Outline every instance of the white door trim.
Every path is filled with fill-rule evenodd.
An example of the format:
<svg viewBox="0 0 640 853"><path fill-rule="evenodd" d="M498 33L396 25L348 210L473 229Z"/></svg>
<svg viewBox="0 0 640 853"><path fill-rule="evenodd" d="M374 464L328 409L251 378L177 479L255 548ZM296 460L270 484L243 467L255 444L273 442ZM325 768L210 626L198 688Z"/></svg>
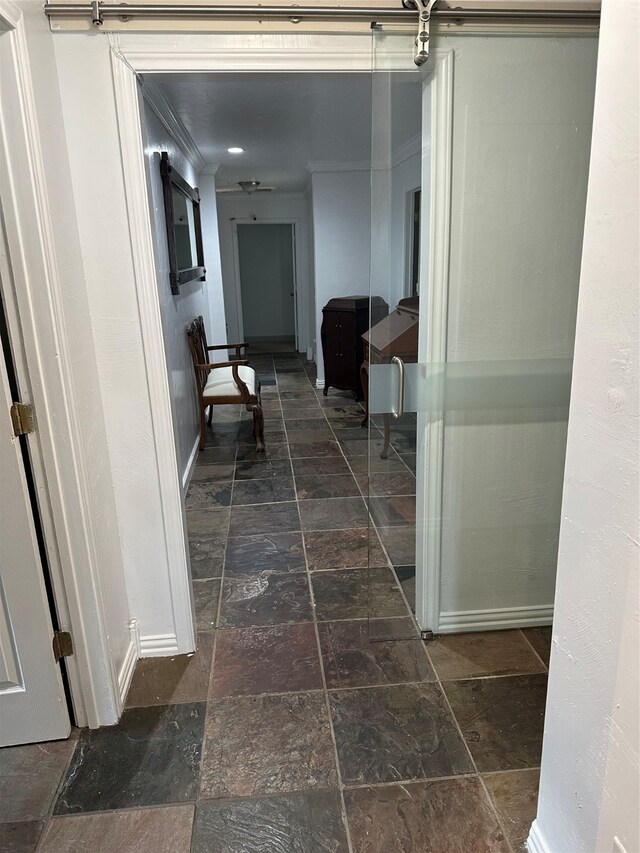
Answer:
<svg viewBox="0 0 640 853"><path fill-rule="evenodd" d="M136 75L122 55L111 51L115 97L134 272L146 373L152 416L164 527L166 562L172 601L173 639L164 650L164 654L192 651L195 647L195 629L184 519L182 484L176 464L175 436L166 355L157 287L157 277L144 157L140 97ZM149 651L144 636L141 640L142 654L147 655Z"/></svg>
<svg viewBox="0 0 640 853"><path fill-rule="evenodd" d="M95 524L99 514L92 507L89 484L90 467L79 425L81 407L74 388L70 343L64 320L64 284L59 273L45 178L46 170L42 139L39 130L24 23L21 11L7 0L0 0L0 37L2 44L3 99L0 105L0 193L15 291L13 319L23 340L28 383L37 418L38 431L29 438L60 627L73 632L74 654L66 660L76 724L94 726L117 720L123 706L118 689L118 676L108 644L103 591L100 578Z"/></svg>
<svg viewBox="0 0 640 853"><path fill-rule="evenodd" d="M427 259L421 258L421 280L427 282L426 288L421 287L420 314L419 364L443 364L446 360L447 334L447 313L449 285L450 215L451 201L454 50L436 50L431 53L431 144L427 159L423 157L423 174L430 173L429 225L429 250ZM417 465L428 474L417 480L416 531L416 617L421 631L437 631L440 613L442 510L442 491L444 456L444 404L439 409L418 413Z"/></svg>
<svg viewBox="0 0 640 853"><path fill-rule="evenodd" d="M296 350L299 350L299 339L298 316L300 312L300 304L301 297L298 286L300 276L298 252L296 250L296 242L299 238L300 230L300 218L287 217L281 218L260 217L256 219L248 218L238 218L234 219L232 231L233 235L234 263L234 282L233 282L238 320L238 327L240 331L240 340L244 340L244 333L243 314L241 296L241 284L237 225L249 225L256 226L268 224L279 224L290 225L292 229L293 275L294 299L294 333Z"/></svg>
<svg viewBox="0 0 640 853"><path fill-rule="evenodd" d="M339 38L323 35L313 36L251 35L252 51L247 51L246 36L208 35L205 42L195 34L177 38L170 34L121 36L109 34L116 109L137 294L146 371L154 426L156 455L161 492L164 533L174 621L173 634L141 638L142 656L168 655L191 650L195 647L194 621L184 523L182 486L176 468L176 454L167 366L157 292L156 271L148 203L137 74L145 72L212 71L370 71L370 34ZM297 252L296 280L304 280L300 266L303 260ZM290 218L285 221L297 226L300 235L300 220Z"/></svg>

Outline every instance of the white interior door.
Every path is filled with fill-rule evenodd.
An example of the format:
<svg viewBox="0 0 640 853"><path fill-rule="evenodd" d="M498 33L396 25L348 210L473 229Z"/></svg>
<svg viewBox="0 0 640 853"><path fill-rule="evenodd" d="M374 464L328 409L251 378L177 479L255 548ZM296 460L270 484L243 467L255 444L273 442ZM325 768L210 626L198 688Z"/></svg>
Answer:
<svg viewBox="0 0 640 853"><path fill-rule="evenodd" d="M55 663L52 645L53 631L26 475L23 463L20 440L14 436L10 411L13 402L4 352L0 350L0 746L67 738L70 732L70 724L59 664Z"/></svg>

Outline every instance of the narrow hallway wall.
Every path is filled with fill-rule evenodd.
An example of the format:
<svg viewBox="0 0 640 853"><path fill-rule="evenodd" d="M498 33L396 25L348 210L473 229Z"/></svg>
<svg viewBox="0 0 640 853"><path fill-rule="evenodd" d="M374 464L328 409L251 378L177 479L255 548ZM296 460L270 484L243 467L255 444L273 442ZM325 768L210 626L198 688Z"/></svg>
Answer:
<svg viewBox="0 0 640 853"><path fill-rule="evenodd" d="M156 258L158 295L163 327L169 379L173 406L178 473L185 484L194 455L194 448L199 436L199 414L192 361L189 353L185 331L187 324L195 317L203 315L212 344L209 294L210 282L214 276L215 258L210 261L205 243L205 265L208 273L204 282L197 280L183 285L177 295L172 294L169 282L169 264L162 183L159 164L161 151L168 151L170 163L192 187L199 184L195 165L172 137L148 101L143 100L146 137L145 144L145 158L149 183L150 209ZM203 243L205 235L205 223L203 223Z"/></svg>

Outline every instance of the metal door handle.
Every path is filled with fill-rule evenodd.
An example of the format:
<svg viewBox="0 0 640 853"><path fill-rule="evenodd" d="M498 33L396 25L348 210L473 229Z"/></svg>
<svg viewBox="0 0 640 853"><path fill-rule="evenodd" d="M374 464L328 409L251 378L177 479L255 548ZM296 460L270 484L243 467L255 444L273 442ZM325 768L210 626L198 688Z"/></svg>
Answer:
<svg viewBox="0 0 640 853"><path fill-rule="evenodd" d="M397 365L399 370L398 399L397 410L392 412L395 419L400 419L404 413L404 397L405 377L404 362L399 356L393 356L391 362Z"/></svg>

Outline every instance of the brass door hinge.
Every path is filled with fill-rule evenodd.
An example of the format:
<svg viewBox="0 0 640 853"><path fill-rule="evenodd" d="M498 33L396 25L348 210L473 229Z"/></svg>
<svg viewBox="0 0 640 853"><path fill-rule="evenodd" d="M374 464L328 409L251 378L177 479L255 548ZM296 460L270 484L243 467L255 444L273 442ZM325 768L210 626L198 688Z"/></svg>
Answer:
<svg viewBox="0 0 640 853"><path fill-rule="evenodd" d="M26 435L33 432L35 428L34 423L34 416L33 407L29 404L15 402L11 407L11 418L14 432L14 436Z"/></svg>
<svg viewBox="0 0 640 853"><path fill-rule="evenodd" d="M54 633L52 643L54 656L56 663L59 662L62 657L67 657L73 654L73 647L72 638L70 632L64 631L57 631Z"/></svg>

